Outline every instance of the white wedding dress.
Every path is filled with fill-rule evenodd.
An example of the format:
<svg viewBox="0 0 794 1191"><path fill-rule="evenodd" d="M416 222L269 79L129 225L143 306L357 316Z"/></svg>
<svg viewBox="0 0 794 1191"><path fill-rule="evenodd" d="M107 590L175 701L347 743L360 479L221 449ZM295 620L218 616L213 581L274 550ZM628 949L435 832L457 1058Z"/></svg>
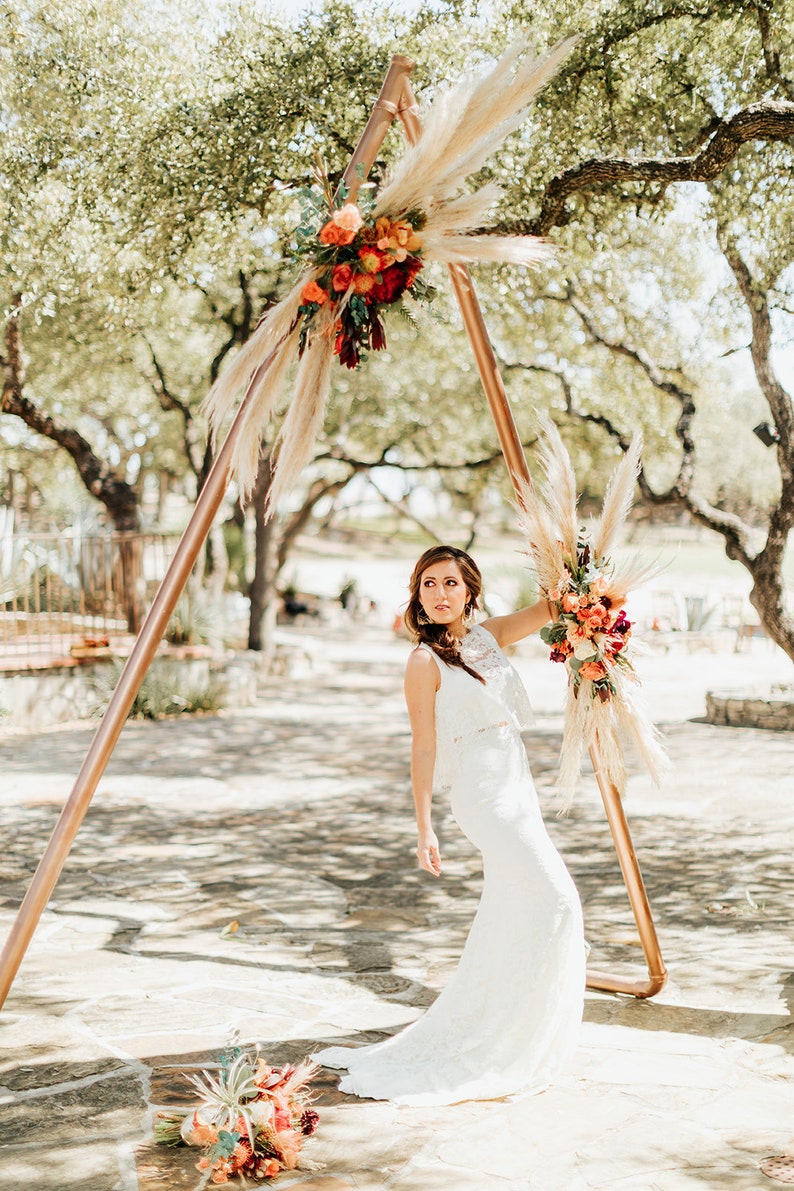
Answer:
<svg viewBox="0 0 794 1191"><path fill-rule="evenodd" d="M544 828L520 730L532 715L520 678L485 626L476 626L461 640L461 654L466 663L486 679L486 686L459 668L440 663L441 683L436 699L436 765L433 791L449 790L453 814L464 833L483 854L484 881L481 900L458 966L445 989L422 1017L388 1040L356 1049L333 1046L312 1056L323 1066L348 1069L339 1089L358 1096L412 1105L450 1104L469 1099L489 1099L540 1091L564 1069L577 1042L584 996L585 956L581 907L575 885Z"/></svg>

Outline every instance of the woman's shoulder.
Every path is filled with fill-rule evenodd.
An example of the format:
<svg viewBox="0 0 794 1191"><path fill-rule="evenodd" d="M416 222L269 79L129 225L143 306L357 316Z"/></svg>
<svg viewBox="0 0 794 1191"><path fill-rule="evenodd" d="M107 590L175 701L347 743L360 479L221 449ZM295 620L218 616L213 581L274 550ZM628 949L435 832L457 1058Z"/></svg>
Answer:
<svg viewBox="0 0 794 1191"><path fill-rule="evenodd" d="M407 660L406 668L417 669L432 667L435 662L435 655L431 647L423 642L419 642L410 653Z"/></svg>
<svg viewBox="0 0 794 1191"><path fill-rule="evenodd" d="M410 653L407 660L405 673L407 681L415 681L432 680L433 684L437 687L441 668L438 663L438 659L430 646L420 642Z"/></svg>

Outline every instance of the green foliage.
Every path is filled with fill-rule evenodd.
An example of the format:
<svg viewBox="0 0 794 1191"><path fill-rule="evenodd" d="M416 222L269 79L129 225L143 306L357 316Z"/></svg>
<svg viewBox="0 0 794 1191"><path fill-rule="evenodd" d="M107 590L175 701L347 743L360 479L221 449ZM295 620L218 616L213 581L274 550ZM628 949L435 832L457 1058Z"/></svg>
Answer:
<svg viewBox="0 0 794 1191"><path fill-rule="evenodd" d="M156 669L148 671L136 696L128 718L156 720L187 714L218 712L224 704L223 689L213 681L203 684L190 685L178 682L174 675L160 675ZM93 714L99 718L103 715L121 674L121 666L109 666L98 683L99 702Z"/></svg>
<svg viewBox="0 0 794 1191"><path fill-rule="evenodd" d="M145 492L166 472L192 497L196 484L186 456L183 417L154 394L154 354L172 390L195 415L219 365L296 275L290 258L296 227L308 226L327 197L310 190L318 154L335 186L360 134L394 49L415 57L414 85L423 106L447 80L480 66L517 34L527 34L541 49L576 28L583 34L575 53L486 171L504 190L496 216L504 224L531 225L549 179L593 157L671 157L696 152L712 121L764 97L790 99L794 16L775 0L627 0L623 3L448 0L409 12L336 0L289 20L235 2L208 7L200 0L141 7L128 0L25 0L0 16L0 91L4 136L0 148L0 302L21 293L30 396L85 434L114 470ZM729 169L707 186L628 183L570 197L554 237L562 247L558 263L537 279L508 268L478 268L477 281L523 439L532 440L535 407L552 410L561 424L587 495L600 492L615 455L599 429L566 419L562 374L582 411L608 413L623 431L642 426L652 479L664 486L678 467L677 406L629 361L592 342L569 299L571 288L597 316L602 335L640 345L667 375L690 385L697 407L698 481L704 494L732 509L767 508L778 494L774 460L747 432L765 410L747 360L748 317L718 251L717 227L737 237L756 277L768 287L780 346L791 342L794 223L791 143L745 145ZM408 321L388 321L388 349L356 375L338 370L322 452L416 467L485 458L496 449L493 430L442 270L426 271L440 291L431 316L412 305ZM65 489L61 458L14 420L0 420L0 481L28 472L51 510ZM462 507L508 491L496 467L438 481ZM389 133L371 175L377 182L403 147L397 126ZM309 477L339 475L339 463L323 460ZM67 500L91 507L85 493L72 487Z"/></svg>

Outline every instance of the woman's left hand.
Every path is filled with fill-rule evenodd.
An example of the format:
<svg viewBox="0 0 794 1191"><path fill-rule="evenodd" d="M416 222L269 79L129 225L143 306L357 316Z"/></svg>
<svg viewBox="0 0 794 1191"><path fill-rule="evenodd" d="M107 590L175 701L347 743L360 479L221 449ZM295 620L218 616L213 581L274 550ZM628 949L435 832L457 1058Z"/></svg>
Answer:
<svg viewBox="0 0 794 1191"><path fill-rule="evenodd" d="M439 876L441 872L441 864L438 840L433 830L420 833L416 854L421 868L435 876Z"/></svg>

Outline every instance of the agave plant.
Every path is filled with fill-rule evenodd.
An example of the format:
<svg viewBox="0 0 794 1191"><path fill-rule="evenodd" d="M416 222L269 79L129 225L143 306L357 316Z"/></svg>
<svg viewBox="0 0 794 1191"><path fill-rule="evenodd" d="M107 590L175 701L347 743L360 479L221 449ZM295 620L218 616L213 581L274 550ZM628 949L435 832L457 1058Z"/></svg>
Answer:
<svg viewBox="0 0 794 1191"><path fill-rule="evenodd" d="M252 1148L255 1140L256 1125L252 1117L253 1102L258 1098L259 1089L255 1081L255 1071L247 1055L242 1053L224 1070L219 1070L217 1077L203 1071L202 1076L190 1076L191 1080L205 1108L199 1110L202 1121L218 1130L236 1131L238 1120L243 1119Z"/></svg>

